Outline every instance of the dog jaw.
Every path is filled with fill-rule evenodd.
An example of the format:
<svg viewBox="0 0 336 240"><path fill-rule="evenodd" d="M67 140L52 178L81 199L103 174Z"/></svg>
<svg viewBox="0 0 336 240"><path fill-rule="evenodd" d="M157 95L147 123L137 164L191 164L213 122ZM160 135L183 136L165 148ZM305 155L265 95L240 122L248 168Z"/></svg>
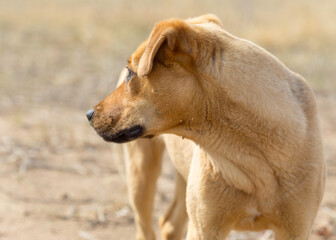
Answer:
<svg viewBox="0 0 336 240"><path fill-rule="evenodd" d="M144 129L142 126L138 125L132 127L124 129L120 131L115 134L111 135L105 135L103 134L101 135L105 141L110 142L119 143L123 143L131 141L136 139L142 136Z"/></svg>

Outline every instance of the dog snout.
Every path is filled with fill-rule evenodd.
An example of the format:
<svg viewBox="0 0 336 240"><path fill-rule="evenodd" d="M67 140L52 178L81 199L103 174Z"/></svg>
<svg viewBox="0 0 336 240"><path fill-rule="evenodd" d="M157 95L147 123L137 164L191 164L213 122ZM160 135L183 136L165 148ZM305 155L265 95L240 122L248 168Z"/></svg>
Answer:
<svg viewBox="0 0 336 240"><path fill-rule="evenodd" d="M94 109L89 109L91 110L87 111L86 115L89 121L91 121L94 115L95 111Z"/></svg>

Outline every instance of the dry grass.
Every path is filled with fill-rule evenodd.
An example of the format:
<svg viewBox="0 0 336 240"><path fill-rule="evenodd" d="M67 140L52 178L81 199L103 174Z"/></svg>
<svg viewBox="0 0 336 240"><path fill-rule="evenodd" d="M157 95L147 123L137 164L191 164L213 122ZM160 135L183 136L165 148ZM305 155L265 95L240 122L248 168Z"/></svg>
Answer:
<svg viewBox="0 0 336 240"><path fill-rule="evenodd" d="M230 0L224 1L216 0L175 0L165 1L145 0L141 1L103 0L0 0L0 182L0 239L95 239L111 239L111 233L118 237L112 239L130 239L133 235L132 213L128 210L126 188L124 181L120 154L96 136L87 124L84 113L114 89L118 74L137 45L148 36L155 22L165 18L176 17L187 18L206 13L213 13L220 17L225 28L233 34L254 41L276 55L287 65L304 76L318 93L318 99L321 110L327 160L329 164L329 180L326 198L317 226L327 227L320 237L315 234L315 239L333 239L332 228L336 226L335 217L331 217L336 208L335 194L336 178L336 111L332 109L336 103L336 47L336 0L293 0ZM163 212L172 191L173 168L167 167L160 185L155 213L156 217ZM233 235L231 239L248 239L252 237Z"/></svg>
<svg viewBox="0 0 336 240"><path fill-rule="evenodd" d="M239 36L255 41L275 54L293 69L305 76L317 90L332 91L336 90L334 78L336 74L336 51L334 45L336 41L336 1L328 0L322 2L301 0L295 1L266 0L244 1L196 1L186 0L158 1L148 0L141 3L117 0L112 1L66 0L31 1L3 0L0 3L0 87L1 99L10 105L10 102L19 103L34 102L63 103L70 106L86 108L113 89L118 74L129 55L141 41L147 37L155 22L167 17L179 17L186 18L209 12L216 14L221 18L226 29Z"/></svg>

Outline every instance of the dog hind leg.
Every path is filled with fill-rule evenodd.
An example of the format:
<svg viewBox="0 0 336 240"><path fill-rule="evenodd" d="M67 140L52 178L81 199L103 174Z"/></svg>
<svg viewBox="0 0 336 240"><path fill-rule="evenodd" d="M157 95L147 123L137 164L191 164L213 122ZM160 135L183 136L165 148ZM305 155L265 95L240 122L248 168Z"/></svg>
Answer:
<svg viewBox="0 0 336 240"><path fill-rule="evenodd" d="M184 233L185 223L187 219L186 204L186 183L182 176L177 172L176 178L175 191L175 195L173 200L168 210L165 214L160 220L159 223L161 230L161 238L164 240L181 240Z"/></svg>
<svg viewBox="0 0 336 240"><path fill-rule="evenodd" d="M159 139L152 140L146 139L140 139L123 145L126 163L127 181L129 199L135 216L136 232L136 240L152 240L156 238L152 227L152 217L153 205L157 179L160 173L161 167L162 157L164 146Z"/></svg>

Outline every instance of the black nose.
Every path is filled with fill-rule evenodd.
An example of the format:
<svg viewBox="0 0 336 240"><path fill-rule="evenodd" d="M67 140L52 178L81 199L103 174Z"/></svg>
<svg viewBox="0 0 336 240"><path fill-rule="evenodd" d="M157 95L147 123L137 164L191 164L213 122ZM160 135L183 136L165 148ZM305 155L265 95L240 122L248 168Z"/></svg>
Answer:
<svg viewBox="0 0 336 240"><path fill-rule="evenodd" d="M89 109L91 110L87 111L86 115L89 121L91 121L93 117L95 112L94 109Z"/></svg>

